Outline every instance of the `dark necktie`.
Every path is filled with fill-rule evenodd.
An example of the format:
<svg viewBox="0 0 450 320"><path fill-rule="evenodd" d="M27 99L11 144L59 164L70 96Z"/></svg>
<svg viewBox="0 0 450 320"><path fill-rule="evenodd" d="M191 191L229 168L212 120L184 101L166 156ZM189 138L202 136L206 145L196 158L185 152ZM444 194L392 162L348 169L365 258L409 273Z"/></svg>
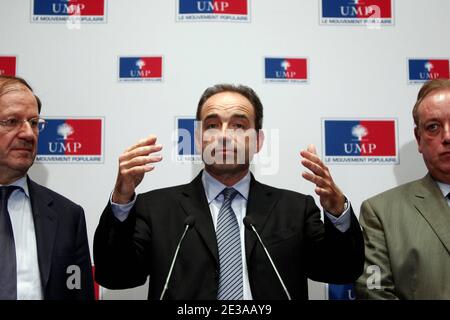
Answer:
<svg viewBox="0 0 450 320"><path fill-rule="evenodd" d="M14 238L11 221L8 210L8 200L10 196L15 189L20 189L20 187L14 186L8 186L4 187L0 187L0 263L0 300L17 300L17 281L16 256Z"/></svg>
<svg viewBox="0 0 450 320"><path fill-rule="evenodd" d="M223 190L224 200L218 215L217 232L217 238L219 255L220 271L218 297L219 300L241 300L243 297L243 281L242 260L241 251L240 232L238 222L235 214L231 206L232 201L238 192L233 188L227 188Z"/></svg>

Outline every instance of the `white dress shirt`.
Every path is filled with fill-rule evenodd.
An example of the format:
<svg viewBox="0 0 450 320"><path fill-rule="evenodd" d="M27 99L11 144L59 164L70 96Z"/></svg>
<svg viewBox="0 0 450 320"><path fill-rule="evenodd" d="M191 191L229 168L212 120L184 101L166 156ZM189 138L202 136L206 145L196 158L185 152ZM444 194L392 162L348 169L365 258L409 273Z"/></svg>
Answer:
<svg viewBox="0 0 450 320"><path fill-rule="evenodd" d="M234 185L232 187L239 192L233 200L231 205L233 210L236 215L240 231L241 251L243 271L243 300L252 300L252 295L250 287L247 266L245 248L245 227L242 219L246 216L246 210L250 186L251 176L249 171L246 176ZM217 228L217 224L218 214L222 205L224 196L220 193L228 186L226 186L214 178L203 169L202 180L215 229ZM337 229L343 232L347 231L350 226L351 220L351 215L349 214L350 204L338 219L326 211L325 214ZM127 217L136 200L136 195L130 203L126 204L117 204L112 201L112 195L111 193L110 201L114 215L118 220L123 222Z"/></svg>
<svg viewBox="0 0 450 320"><path fill-rule="evenodd" d="M19 186L23 189L14 190L9 199L8 204L8 210L13 230L16 254L17 274L17 300L43 300L42 287L39 268L35 230L29 193L26 176L9 185Z"/></svg>
<svg viewBox="0 0 450 320"><path fill-rule="evenodd" d="M443 195L449 206L450 206L450 197L447 197L448 194L449 196L450 190L450 184L446 184L441 182L436 181L438 186L440 189Z"/></svg>

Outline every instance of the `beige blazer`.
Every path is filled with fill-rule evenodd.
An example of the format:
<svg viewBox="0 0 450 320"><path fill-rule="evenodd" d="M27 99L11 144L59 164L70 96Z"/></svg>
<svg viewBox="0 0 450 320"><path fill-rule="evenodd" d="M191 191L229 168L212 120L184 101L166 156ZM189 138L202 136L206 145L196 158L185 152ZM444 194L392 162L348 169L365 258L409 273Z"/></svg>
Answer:
<svg viewBox="0 0 450 320"><path fill-rule="evenodd" d="M400 186L377 195L363 202L360 214L360 222L363 229L365 244L365 266L363 275L356 282L356 296L360 299L450 299L450 208L436 183L429 174L423 178Z"/></svg>

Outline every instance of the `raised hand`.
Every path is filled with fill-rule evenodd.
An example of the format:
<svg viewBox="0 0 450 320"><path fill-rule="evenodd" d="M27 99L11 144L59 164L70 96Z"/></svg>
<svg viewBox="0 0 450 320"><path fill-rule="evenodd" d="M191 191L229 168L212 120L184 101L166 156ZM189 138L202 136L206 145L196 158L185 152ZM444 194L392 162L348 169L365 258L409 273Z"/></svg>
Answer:
<svg viewBox="0 0 450 320"><path fill-rule="evenodd" d="M162 150L162 145L157 145L156 142L157 138L153 135L150 135L127 149L119 156L119 168L116 183L113 194L112 201L116 203L123 204L130 202L132 199L136 188L140 183L146 173L153 170L155 166L151 164L162 161L162 156L153 154Z"/></svg>
<svg viewBox="0 0 450 320"><path fill-rule="evenodd" d="M328 212L335 216L339 216L343 213L345 205L345 197L333 180L327 166L326 167L317 154L315 146L311 144L308 146L307 150L302 150L300 153L303 158L302 161L302 165L312 171L310 172L302 172L302 177L316 185L315 191L318 196L319 194L321 206Z"/></svg>

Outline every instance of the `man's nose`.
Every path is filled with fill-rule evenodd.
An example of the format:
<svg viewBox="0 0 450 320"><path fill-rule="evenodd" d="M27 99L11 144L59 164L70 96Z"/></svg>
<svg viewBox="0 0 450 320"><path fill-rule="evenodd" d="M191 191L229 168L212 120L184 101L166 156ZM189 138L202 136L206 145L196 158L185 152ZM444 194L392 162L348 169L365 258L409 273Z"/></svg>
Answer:
<svg viewBox="0 0 450 320"><path fill-rule="evenodd" d="M227 124L224 124L221 129L221 135L223 139L230 139L232 138L234 134L234 130L230 128Z"/></svg>
<svg viewBox="0 0 450 320"><path fill-rule="evenodd" d="M444 127L443 134L443 142L449 144L450 144L450 122L447 122Z"/></svg>
<svg viewBox="0 0 450 320"><path fill-rule="evenodd" d="M23 122L19 129L19 135L23 138L29 139L33 139L34 138L36 134L31 125L28 121L23 121Z"/></svg>

